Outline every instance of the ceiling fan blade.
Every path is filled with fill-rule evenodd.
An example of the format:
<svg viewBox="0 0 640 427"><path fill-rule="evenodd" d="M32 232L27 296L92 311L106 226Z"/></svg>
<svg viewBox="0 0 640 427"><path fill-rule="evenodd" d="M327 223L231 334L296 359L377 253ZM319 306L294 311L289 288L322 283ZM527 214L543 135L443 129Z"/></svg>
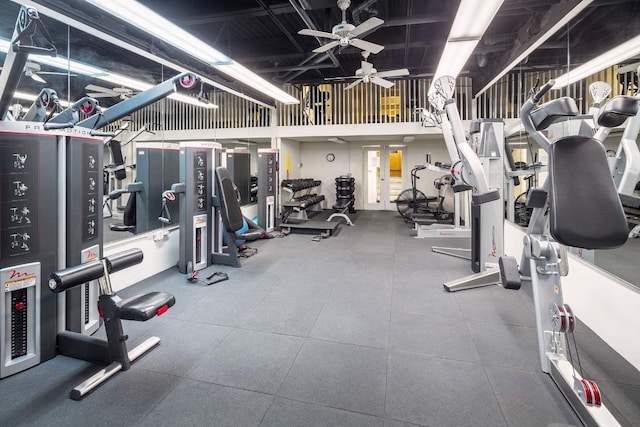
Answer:
<svg viewBox="0 0 640 427"><path fill-rule="evenodd" d="M390 81L384 79L377 76L373 76L370 78L370 82L388 89L394 86L394 83Z"/></svg>
<svg viewBox="0 0 640 427"><path fill-rule="evenodd" d="M366 61L361 61L361 71L362 75L366 75L370 74L373 68L373 64Z"/></svg>
<svg viewBox="0 0 640 427"><path fill-rule="evenodd" d="M345 76L343 77L334 77L324 78L325 81L340 81L350 79L357 79L361 77L353 76Z"/></svg>
<svg viewBox="0 0 640 427"><path fill-rule="evenodd" d="M95 91L109 93L115 92L113 90L108 88L92 84L87 84L89 85L85 86L85 90Z"/></svg>
<svg viewBox="0 0 640 427"><path fill-rule="evenodd" d="M352 37L356 37L361 34L368 31L380 26L385 22L381 19L376 17L371 17L366 21L357 26L351 33Z"/></svg>
<svg viewBox="0 0 640 427"><path fill-rule="evenodd" d="M318 37L321 37L334 39L339 38L339 37L331 33L316 30L308 29L303 29L298 32L298 34L303 35Z"/></svg>
<svg viewBox="0 0 640 427"><path fill-rule="evenodd" d="M40 75L53 75L70 76L74 77L78 75L77 74L71 73L62 72L46 71L40 71L36 73Z"/></svg>
<svg viewBox="0 0 640 427"><path fill-rule="evenodd" d="M86 93L86 96L93 98L104 98L118 96L116 95L112 95L102 92L98 92L100 93Z"/></svg>
<svg viewBox="0 0 640 427"><path fill-rule="evenodd" d="M34 81L44 84L48 83L44 80L44 79L34 72L30 74L30 76Z"/></svg>
<svg viewBox="0 0 640 427"><path fill-rule="evenodd" d="M312 51L315 53L322 53L327 51L339 45L341 43L338 41L332 41L317 48Z"/></svg>
<svg viewBox="0 0 640 427"><path fill-rule="evenodd" d="M383 50L384 46L359 39L353 38L348 41L352 45L363 50L376 54Z"/></svg>
<svg viewBox="0 0 640 427"><path fill-rule="evenodd" d="M408 70L409 69L398 69L394 70L391 70L379 72L375 75L378 77L394 77L405 76L410 74Z"/></svg>
<svg viewBox="0 0 640 427"><path fill-rule="evenodd" d="M362 82L362 80L361 78L348 85L344 88L345 92L347 90L349 90L356 86L361 82Z"/></svg>

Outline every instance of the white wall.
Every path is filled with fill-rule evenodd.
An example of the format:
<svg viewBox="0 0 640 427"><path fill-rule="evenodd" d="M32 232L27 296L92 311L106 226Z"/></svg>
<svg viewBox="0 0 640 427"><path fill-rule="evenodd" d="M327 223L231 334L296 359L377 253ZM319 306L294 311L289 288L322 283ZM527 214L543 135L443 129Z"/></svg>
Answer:
<svg viewBox="0 0 640 427"><path fill-rule="evenodd" d="M632 286L570 253L569 258L569 275L562 278L562 287L565 303L569 304L579 319L583 322L610 346L636 368L640 370L640 342L638 338L640 334L640 290ZM524 230L510 223L505 221L505 254L516 257L520 263L523 244Z"/></svg>
<svg viewBox="0 0 640 427"><path fill-rule="evenodd" d="M396 138L385 141L378 140L370 142L363 141L344 144L339 144L332 142L299 142L301 165L299 178L313 178L323 181L320 193L325 195L324 209L331 208L335 201L335 177L350 173L355 179L356 189L355 193L356 201L355 207L359 210L363 209L364 201L363 187L364 179L364 145L403 145ZM444 141L441 137L435 137L427 140L416 140L406 144L404 164L406 171L403 177L403 188L410 188L410 177L409 172L414 165L426 163L426 153L432 153L432 162L439 161L450 163ZM424 170L419 173L418 188L428 195L436 195L437 191L433 184L434 180L442 175L437 172ZM327 153L332 153L336 156L334 162L327 162L326 157ZM281 166L281 177L283 176Z"/></svg>

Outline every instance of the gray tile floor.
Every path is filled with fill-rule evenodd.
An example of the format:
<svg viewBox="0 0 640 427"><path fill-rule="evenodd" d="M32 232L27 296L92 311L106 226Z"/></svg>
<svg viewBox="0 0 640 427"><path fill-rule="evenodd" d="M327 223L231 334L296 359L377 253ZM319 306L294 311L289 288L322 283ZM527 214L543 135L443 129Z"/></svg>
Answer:
<svg viewBox="0 0 640 427"><path fill-rule="evenodd" d="M67 398L70 389L97 369L88 363L60 356L27 371L0 381L0 426L110 426L123 425L178 426L519 426L580 425L577 419L550 378L539 370L530 287L517 292L491 287L449 294L443 288L441 282L470 274L468 262L430 252L433 241L413 239L409 228L392 212L362 212L354 215L356 227L342 227L338 235L315 243L308 234L251 243L260 250L257 255L243 261L241 270L214 265L204 272L227 271L231 280L210 287L189 283L175 271L167 271L121 292L123 297L150 290L165 290L176 295L177 304L163 316L144 323L124 322L132 346L153 334L162 338L160 346L78 403ZM583 328L577 338L585 342L582 359L587 375L598 380L606 402L624 426L640 426L640 374L589 331ZM436 242L441 246L453 245L457 242Z"/></svg>

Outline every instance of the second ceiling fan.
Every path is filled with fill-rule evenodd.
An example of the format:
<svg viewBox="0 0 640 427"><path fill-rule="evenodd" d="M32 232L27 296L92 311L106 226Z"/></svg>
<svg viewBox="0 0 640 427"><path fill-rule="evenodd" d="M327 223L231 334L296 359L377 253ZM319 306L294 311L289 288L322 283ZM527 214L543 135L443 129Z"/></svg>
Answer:
<svg viewBox="0 0 640 427"><path fill-rule="evenodd" d="M352 24L346 22L346 11L350 4L350 0L337 0L338 7L342 10L342 22L334 26L331 33L310 29L303 29L297 33L303 35L333 39L334 40L321 46L312 51L318 53L325 52L338 46L345 47L350 45L375 54L380 52L384 46L359 39L357 36L376 28L383 24L383 20L376 17L372 17L356 27Z"/></svg>
<svg viewBox="0 0 640 427"><path fill-rule="evenodd" d="M374 67L372 63L367 61L370 52L364 51L362 55L364 59L361 62L361 68L355 71L355 76L336 78L337 79L342 79L349 78L357 80L345 87L344 90L349 90L361 83L372 83L387 88L394 86L394 83L384 78L406 76L410 74L408 69L397 69L378 72ZM330 81L335 79L326 79Z"/></svg>

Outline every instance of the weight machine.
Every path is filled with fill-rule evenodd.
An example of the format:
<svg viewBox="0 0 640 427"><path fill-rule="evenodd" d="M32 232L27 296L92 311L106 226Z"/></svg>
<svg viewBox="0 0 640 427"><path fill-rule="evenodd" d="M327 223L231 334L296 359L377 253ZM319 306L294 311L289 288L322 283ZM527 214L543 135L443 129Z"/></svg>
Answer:
<svg viewBox="0 0 640 427"><path fill-rule="evenodd" d="M449 76L443 76L434 82L434 92L429 96L429 100L439 116L448 150L451 156L453 176L468 187L473 189L471 208L471 264L474 274L457 280L444 283L444 288L451 292L499 283L500 278L497 264L498 258L502 253L504 216L500 186L503 179L501 160L502 155L503 125L502 120L479 120L471 133L480 135L479 151L483 154L480 158L467 141L453 95L455 91L455 79ZM433 252L469 259L459 253L470 251L453 248L443 248L433 247Z"/></svg>
<svg viewBox="0 0 640 427"><path fill-rule="evenodd" d="M551 142L542 132L555 121L579 115L574 99L562 97L538 106L539 100L551 89L555 82L551 80L538 91L534 91L521 110L521 117L525 130L550 157L549 175L542 188L531 190L526 205L534 209L524 242L524 247L519 270L515 257L501 257L500 262L502 285L508 289L519 289L521 276L530 277L532 282L541 369L551 376L584 424L590 426L600 425L615 426L620 425L602 402L601 392L595 382L584 378L574 334L575 316L571 308L563 299L561 277L568 274L567 246L588 249L605 249L618 247L626 241L628 230L623 210L610 174L603 142L612 127L619 126L629 117L638 113L638 100L631 97L616 97L605 105L598 117L599 130L594 137L570 136ZM575 179L574 164L589 165L588 172L580 181ZM593 203L593 194L598 194L598 203Z"/></svg>

